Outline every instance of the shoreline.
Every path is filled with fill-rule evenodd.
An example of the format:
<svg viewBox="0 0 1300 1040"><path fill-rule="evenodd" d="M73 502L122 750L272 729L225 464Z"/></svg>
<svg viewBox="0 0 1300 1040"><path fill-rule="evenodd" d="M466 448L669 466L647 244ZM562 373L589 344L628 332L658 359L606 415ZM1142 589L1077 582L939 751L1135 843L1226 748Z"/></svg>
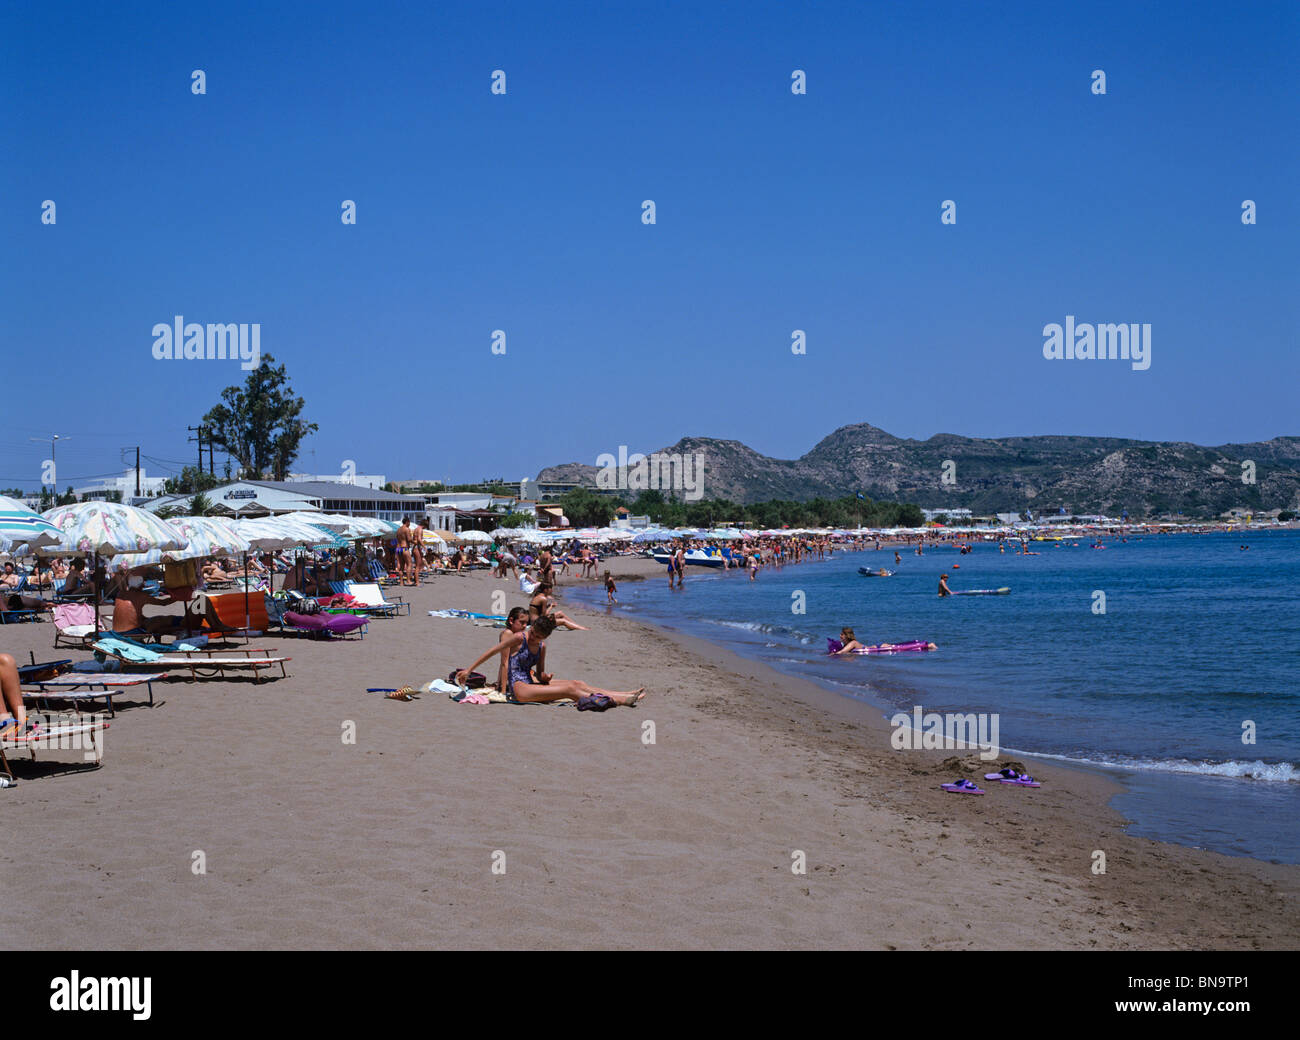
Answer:
<svg viewBox="0 0 1300 1040"><path fill-rule="evenodd" d="M272 634L253 641L292 657L288 679L164 684L152 709L140 700L118 705L101 770L34 771L13 756L21 784L0 794L8 831L0 856L7 877L40 877L43 887L87 893L78 913L43 921L41 946L51 949L587 949L1292 949L1300 945L1300 870L1127 836L1121 815L1105 805L1116 785L1063 766L1044 766L1040 790L994 789L979 799L941 792L953 751L894 752L864 706L697 639L599 608L565 605L591 632L559 632L548 641L548 669L617 689L650 687L641 707L594 714L557 706L462 706L434 693L404 704L364 690L426 682L472 662L500 633L465 620L429 618L425 611L523 605L517 584L479 571L390 592L412 603L411 617L373 621L363 642L319 643ZM6 625L3 649L22 660L82 655L51 651L52 624ZM15 900L0 909L0 933L21 948L30 910ZM1107 874L1092 874L1094 850L1106 853ZM509 868L493 873L498 851ZM191 869L201 850L207 871ZM791 870L801 852L807 872Z"/></svg>

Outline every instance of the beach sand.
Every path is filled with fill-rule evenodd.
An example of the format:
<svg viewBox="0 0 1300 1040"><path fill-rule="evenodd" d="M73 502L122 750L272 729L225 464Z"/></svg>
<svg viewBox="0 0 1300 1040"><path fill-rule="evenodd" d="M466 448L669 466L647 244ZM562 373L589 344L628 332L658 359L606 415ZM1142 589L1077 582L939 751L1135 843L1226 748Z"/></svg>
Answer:
<svg viewBox="0 0 1300 1040"><path fill-rule="evenodd" d="M516 585L479 572L394 591L414 604L411 617L373 621L363 642L322 643L273 634L253 641L293 657L288 680L165 683L155 708L123 702L107 736L103 768L48 772L11 753L21 783L0 793L0 865L9 897L0 908L0 940L12 948L74 949L299 948L451 948L1282 949L1300 946L1300 870L1131 838L1105 801L1118 789L1103 777L1035 762L1042 789L990 788L984 798L944 794L954 752L893 751L886 722L863 706L706 644L650 628L612 610L563 607L594 630L556 633L547 643L550 670L613 689L649 688L642 706L596 714L561 706L462 706L437 693L406 704L363 691L444 677L495 643L499 630L426 615L428 609L492 610L525 602ZM0 649L26 661L81 656L51 649L54 626L45 622L0 628ZM627 581L650 565L613 560L602 563ZM1094 849L1106 853L1106 874L1092 874ZM796 850L806 856L806 875L792 872ZM646 722L654 722L654 744L642 741ZM981 774L988 765L960 753ZM207 873L191 869L201 851Z"/></svg>

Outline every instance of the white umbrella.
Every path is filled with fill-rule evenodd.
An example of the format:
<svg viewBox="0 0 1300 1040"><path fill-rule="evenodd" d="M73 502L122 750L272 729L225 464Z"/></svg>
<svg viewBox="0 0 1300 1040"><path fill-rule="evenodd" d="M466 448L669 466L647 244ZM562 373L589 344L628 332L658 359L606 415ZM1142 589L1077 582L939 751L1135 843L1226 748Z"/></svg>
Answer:
<svg viewBox="0 0 1300 1040"><path fill-rule="evenodd" d="M492 541L492 537L486 532L475 530L468 530L459 533L459 537L463 541L479 543L488 543Z"/></svg>

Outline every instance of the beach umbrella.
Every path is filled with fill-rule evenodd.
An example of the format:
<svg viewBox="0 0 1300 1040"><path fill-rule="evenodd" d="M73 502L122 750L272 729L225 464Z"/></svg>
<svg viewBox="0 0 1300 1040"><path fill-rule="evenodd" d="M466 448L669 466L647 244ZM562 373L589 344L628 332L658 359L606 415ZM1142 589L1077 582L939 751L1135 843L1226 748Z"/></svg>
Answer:
<svg viewBox="0 0 1300 1040"><path fill-rule="evenodd" d="M152 513L124 504L101 501L92 501L55 507L41 515L58 531L60 542L40 548L39 554L68 556L91 555L98 557L134 556L153 550L179 550L189 545L186 538ZM95 633L99 631L98 621L101 598L100 581L95 581Z"/></svg>
<svg viewBox="0 0 1300 1040"><path fill-rule="evenodd" d="M74 555L93 554L112 557L118 555L143 553L152 549L175 550L186 548L187 541L180 533L153 514L124 504L98 501L55 507L42 515L59 531L60 542L40 549L41 555Z"/></svg>
<svg viewBox="0 0 1300 1040"><path fill-rule="evenodd" d="M45 518L12 498L0 495L0 547L7 552L25 545L27 553L34 552L45 546L58 545L62 540L59 529Z"/></svg>
<svg viewBox="0 0 1300 1040"><path fill-rule="evenodd" d="M488 543L492 541L492 537L487 532L476 530L468 530L460 533L460 539L465 542L484 543Z"/></svg>

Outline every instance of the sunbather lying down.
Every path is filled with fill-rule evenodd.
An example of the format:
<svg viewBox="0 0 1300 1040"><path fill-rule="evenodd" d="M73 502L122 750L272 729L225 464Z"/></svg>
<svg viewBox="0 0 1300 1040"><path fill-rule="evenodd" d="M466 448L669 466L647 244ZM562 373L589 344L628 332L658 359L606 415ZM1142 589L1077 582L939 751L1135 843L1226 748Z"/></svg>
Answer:
<svg viewBox="0 0 1300 1040"><path fill-rule="evenodd" d="M26 734L28 730L26 716L20 684L20 678L15 659L10 654L0 654L0 693L2 693L4 713L0 717L0 736L20 736Z"/></svg>
<svg viewBox="0 0 1300 1040"><path fill-rule="evenodd" d="M621 706L634 706L645 697L644 687L634 691L612 691L593 686L581 680L559 680L545 670L545 639L556 629L555 619L547 614L535 619L529 628L502 640L467 668L456 671L456 682L463 684L468 674L498 653L507 661L506 695L518 703L541 703L564 699L580 701L585 697L602 694Z"/></svg>

